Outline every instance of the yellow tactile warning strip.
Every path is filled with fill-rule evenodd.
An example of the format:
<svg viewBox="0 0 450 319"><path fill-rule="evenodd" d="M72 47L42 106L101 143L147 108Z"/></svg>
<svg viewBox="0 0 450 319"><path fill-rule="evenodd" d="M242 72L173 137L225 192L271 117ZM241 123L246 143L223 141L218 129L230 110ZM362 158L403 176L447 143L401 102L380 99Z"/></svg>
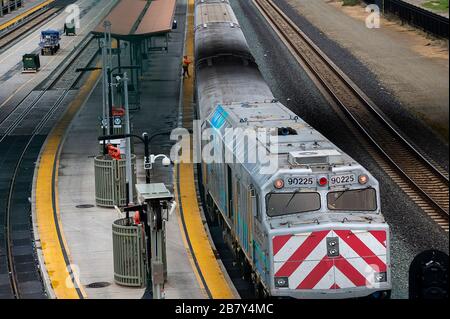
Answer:
<svg viewBox="0 0 450 319"><path fill-rule="evenodd" d="M191 254L194 265L194 271L201 287L205 289L209 298L220 299L231 299L236 297L230 285L225 277L213 251L201 217L195 184L194 171L194 167L192 163L180 163L175 168L176 188L177 198L179 205L177 210L181 221L180 226L188 250ZM183 125L186 129L192 126L192 118L185 115L193 113L192 107L192 103L194 95L194 75L190 78L184 79L183 102ZM188 0L187 35L186 33L185 53L192 60L194 56L194 0ZM195 73L192 69L190 73Z"/></svg>
<svg viewBox="0 0 450 319"><path fill-rule="evenodd" d="M70 268L71 262L67 244L65 240L60 219L57 187L58 179L59 156L66 131L75 115L89 96L97 81L102 71L97 70L92 72L74 100L73 100L65 114L52 131L48 137L42 150L38 164L36 183L36 205L37 227L41 243L45 266L56 298L61 299L75 299L87 297L82 286L79 282L74 270Z"/></svg>
<svg viewBox="0 0 450 319"><path fill-rule="evenodd" d="M19 15L5 23L1 25L0 26L0 31L4 30L5 29L30 15L48 5L55 1L56 0L49 0L33 7L29 10Z"/></svg>

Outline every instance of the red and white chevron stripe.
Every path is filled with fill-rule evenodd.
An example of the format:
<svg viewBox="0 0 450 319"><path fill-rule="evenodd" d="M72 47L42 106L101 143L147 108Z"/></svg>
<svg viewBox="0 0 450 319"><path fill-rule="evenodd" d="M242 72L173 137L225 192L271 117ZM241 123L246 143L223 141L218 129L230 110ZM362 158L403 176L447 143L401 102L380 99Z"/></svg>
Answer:
<svg viewBox="0 0 450 319"><path fill-rule="evenodd" d="M277 236L273 237L274 271L276 277L287 277L289 281L289 289L339 289L365 286L377 288L380 284L375 281L375 273L387 272L387 239L386 230L361 231L357 230L325 230L315 232ZM339 257L328 257L327 238L334 237L339 239Z"/></svg>

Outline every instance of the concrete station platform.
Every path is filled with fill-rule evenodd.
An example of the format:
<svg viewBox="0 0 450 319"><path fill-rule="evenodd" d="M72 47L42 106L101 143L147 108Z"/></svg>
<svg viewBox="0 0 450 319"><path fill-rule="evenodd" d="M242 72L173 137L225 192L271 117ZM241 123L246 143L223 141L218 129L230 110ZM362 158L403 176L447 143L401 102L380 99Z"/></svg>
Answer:
<svg viewBox="0 0 450 319"><path fill-rule="evenodd" d="M68 289L67 278L61 276L55 280L53 270L59 271L64 265L55 266L55 260L48 261L45 256L41 256L41 262L47 286L53 298L76 298L80 297L96 299L144 298L145 288L129 288L118 285L114 282L112 239L112 224L114 220L125 217L115 210L95 207L94 157L99 154L99 122L98 118L102 111L102 81L98 76L94 82L88 80L83 89L91 92L86 102L71 123L64 140L59 157L55 162L58 166L54 192L57 197L57 212L59 229L66 254L65 261L69 270L68 274L78 285L78 294L61 292L61 280L65 280ZM175 18L178 22L178 29L170 33L168 52L150 52L144 63L144 72L140 78L141 90L141 107L130 114L134 134L169 132L180 124L179 113L183 100L183 84L181 74L181 64L185 42L186 0L177 1ZM212 296L237 296L223 267L212 253L207 256L194 256L187 243L179 212L170 216L167 226L167 247L168 281L165 286L165 299L201 299L211 297L210 291L216 287L225 293L216 293ZM171 192L177 193L174 185L178 183L173 167L165 168L158 162L152 170L151 183L164 182ZM151 141L151 154L169 154L172 144L168 136L161 136ZM142 144L135 144L135 152L137 159L138 184L145 183L143 164L144 149ZM202 269L215 282L205 289L205 279L196 269L194 259L209 265L215 262L214 268ZM43 178L40 173L41 168L45 169L47 156L45 149L41 154L41 158L35 183L39 183ZM209 239L201 238L203 245L211 251ZM191 185L180 185L181 188L192 188L195 180L190 180ZM39 228L43 221L35 216L34 221ZM195 217L203 229L202 220L198 213ZM47 149L52 147L52 136L47 143ZM188 89L189 99L192 99L192 89ZM35 195L39 197L39 191L35 185ZM193 0L189 0L190 8L193 9ZM192 42L192 32L187 40ZM128 61L127 55L121 61ZM43 246L50 243L41 241ZM189 22L193 21L191 12ZM89 288L93 286L100 286L100 288ZM161 39L161 46L166 39ZM192 78L188 83L193 85Z"/></svg>
<svg viewBox="0 0 450 319"><path fill-rule="evenodd" d="M54 2L56 0L22 0L22 6L2 16L0 14L0 32L5 29L9 27L9 26L18 22L46 6Z"/></svg>

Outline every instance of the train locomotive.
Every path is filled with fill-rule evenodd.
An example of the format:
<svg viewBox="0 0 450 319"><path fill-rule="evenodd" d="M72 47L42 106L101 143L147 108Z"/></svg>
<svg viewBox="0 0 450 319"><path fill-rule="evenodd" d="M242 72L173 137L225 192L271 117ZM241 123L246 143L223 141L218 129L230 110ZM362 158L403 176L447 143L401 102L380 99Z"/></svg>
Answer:
<svg viewBox="0 0 450 319"><path fill-rule="evenodd" d="M201 161L201 184L209 217L222 225L225 241L230 245L259 296L304 299L375 297L389 297L391 288L391 276L389 238L389 227L381 213L379 183L369 172L281 103L276 100L260 72L232 8L227 0L197 0L195 4L195 51L197 116L201 123L201 132L213 131L211 140L198 136L204 148L209 142L214 153L220 155L217 161ZM238 129L268 132L264 134L255 133L255 143L245 149L238 134L230 138L228 133ZM270 173L264 172L265 164L258 158L254 161L246 161L248 155L257 148L264 149L268 158L277 164Z"/></svg>

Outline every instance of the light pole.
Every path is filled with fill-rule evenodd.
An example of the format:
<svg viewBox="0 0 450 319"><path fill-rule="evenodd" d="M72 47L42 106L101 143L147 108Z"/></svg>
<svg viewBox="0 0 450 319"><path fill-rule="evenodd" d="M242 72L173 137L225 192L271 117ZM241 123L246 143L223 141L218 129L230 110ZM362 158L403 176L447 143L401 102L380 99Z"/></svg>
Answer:
<svg viewBox="0 0 450 319"><path fill-rule="evenodd" d="M106 97L110 95L108 95L111 88L107 83L107 71L111 66L112 61L110 57L110 52L111 38L110 40L111 22L107 20L103 23L104 28L105 28L103 44L102 48L103 82L103 108L104 106L103 113L103 120L102 124L104 127L106 123L108 109L106 104ZM111 122L108 122L107 126L108 130L108 134L113 134L113 126Z"/></svg>
<svg viewBox="0 0 450 319"><path fill-rule="evenodd" d="M109 134L113 134L113 130L112 129L114 124L113 121L114 121L113 116L113 106L112 85L113 87L112 80L112 74L115 70L120 69L130 69L128 70L136 69L140 69L140 66L132 65L128 66L119 66L112 68L108 68L106 72L107 72L108 89L108 96L109 116L109 125L111 128ZM127 90L128 88L128 83L127 85Z"/></svg>
<svg viewBox="0 0 450 319"><path fill-rule="evenodd" d="M101 70L106 71L107 86L108 100L108 106L106 112L109 113L109 120L106 121L106 123L102 123L103 127L103 135L113 135L114 120L113 111L112 88L113 84L112 83L112 72L118 69L137 69L141 66L129 65L131 66L120 66L110 69L112 68L104 69L106 68L97 67L77 68L75 72L85 72L97 70ZM106 145L104 142L104 154L106 154ZM108 119L106 115L102 120ZM126 88L128 90L128 83L127 81ZM105 127L109 128L107 133ZM102 92L105 93L105 90ZM126 100L128 101L128 97Z"/></svg>
<svg viewBox="0 0 450 319"><path fill-rule="evenodd" d="M164 132L160 133L156 133L149 137L147 133L143 133L143 135L142 135L145 148L145 151L144 166L146 173L146 183L151 184L150 171L153 167L153 165L156 161L157 159L162 158L163 158L163 165L165 166L169 166L170 164L170 158L168 164L166 159L168 159L166 155L161 154L156 156L154 155L150 155L150 149L149 151L150 143L154 138L155 138L159 136L163 136L172 134L169 132Z"/></svg>
<svg viewBox="0 0 450 319"><path fill-rule="evenodd" d="M151 140L155 138L155 137L169 135L172 133L168 132L162 132L154 134L149 137L148 133L144 133L140 136L132 134L123 134L102 136L98 137L98 141L103 141L117 139L124 139L133 137L138 139L142 141L144 145L144 168L146 172L146 184L150 184L151 182L149 173L157 159L163 158L162 163L165 166L169 166L171 163L170 159L165 155L163 154L156 155L150 154L150 144Z"/></svg>
<svg viewBox="0 0 450 319"><path fill-rule="evenodd" d="M147 250L150 261L149 265L150 281L152 286L153 298L158 299L163 298L162 291L167 270L167 263L165 241L165 228L162 214L162 210L168 211L167 203L161 206L162 197L157 200L154 200L147 203L148 209L144 209L142 205L136 206L129 206L125 208L126 212L139 210L142 214L146 210L142 220L144 222L145 232L147 235ZM130 133L97 137L99 141L103 141L115 139L125 139L129 140L133 137L141 140L144 144L145 149L144 162L144 168L146 172L146 186L154 188L155 184L150 184L150 171L157 159L162 159L163 166L170 166L171 162L169 158L163 154L154 155L150 153L150 143L153 138L164 135L170 135L170 132L155 133L150 137L146 132L140 136L131 134ZM175 202L171 207L171 213L176 208ZM134 186L127 183L127 190ZM165 200L172 200L172 196L168 196ZM139 186L143 186L138 184L137 188L139 194ZM127 142L127 150L129 144ZM166 214L168 216L172 213ZM131 190L128 192L131 194Z"/></svg>
<svg viewBox="0 0 450 319"><path fill-rule="evenodd" d="M128 204L132 203L134 197L133 195L134 189L132 181L133 177L132 176L131 150L131 139L129 136L126 140L126 182L128 189ZM127 74L128 73L124 72L123 77L117 76L117 82L123 81L124 88L125 116L125 135L130 135L130 120L129 113L128 90L128 79Z"/></svg>
<svg viewBox="0 0 450 319"><path fill-rule="evenodd" d="M103 132L105 136L106 127L107 129L107 134L112 134L111 130L110 132L109 122L107 120L106 121L108 112L106 94L107 96L107 90L106 67L102 68L102 87L103 85L102 94L102 120ZM106 39L102 39L100 43L101 43L102 57L102 66L106 66Z"/></svg>

